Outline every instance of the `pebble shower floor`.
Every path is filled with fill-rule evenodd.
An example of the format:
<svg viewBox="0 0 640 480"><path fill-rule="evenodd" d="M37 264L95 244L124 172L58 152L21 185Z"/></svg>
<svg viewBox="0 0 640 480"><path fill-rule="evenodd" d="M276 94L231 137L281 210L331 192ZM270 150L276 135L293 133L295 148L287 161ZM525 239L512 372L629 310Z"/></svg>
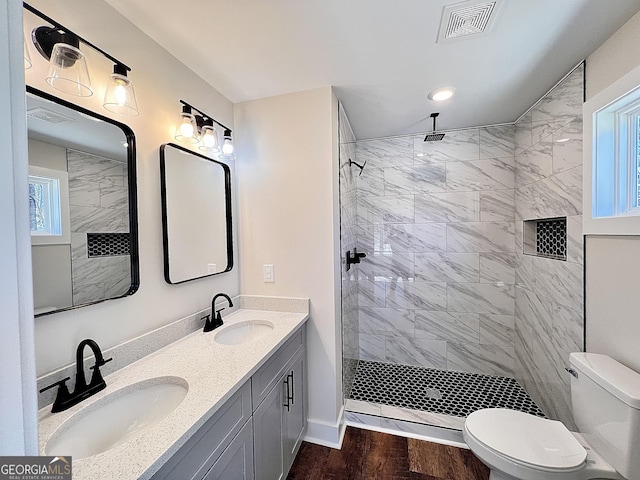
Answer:
<svg viewBox="0 0 640 480"><path fill-rule="evenodd" d="M366 361L359 361L349 399L455 416L465 417L474 411L485 408L507 408L521 411L542 417L546 416L515 379L505 377L444 370L413 366Z"/></svg>

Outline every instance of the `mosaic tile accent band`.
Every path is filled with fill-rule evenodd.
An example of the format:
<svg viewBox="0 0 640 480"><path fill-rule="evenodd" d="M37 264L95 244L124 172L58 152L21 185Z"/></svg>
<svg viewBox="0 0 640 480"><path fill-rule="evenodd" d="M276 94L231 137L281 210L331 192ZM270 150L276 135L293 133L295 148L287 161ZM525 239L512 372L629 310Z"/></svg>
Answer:
<svg viewBox="0 0 640 480"><path fill-rule="evenodd" d="M88 257L113 256L126 255L130 255L130 237L129 233L87 233L87 243Z"/></svg>
<svg viewBox="0 0 640 480"><path fill-rule="evenodd" d="M465 417L474 411L485 408L507 408L517 410L541 417L546 417L542 411L515 380L511 378L421 367L368 361L359 361L349 399L425 411L460 417Z"/></svg>
<svg viewBox="0 0 640 480"><path fill-rule="evenodd" d="M536 226L537 246L537 251L538 255L559 259L566 260L566 246L567 242L566 227L566 216L565 218L541 220L538 221Z"/></svg>

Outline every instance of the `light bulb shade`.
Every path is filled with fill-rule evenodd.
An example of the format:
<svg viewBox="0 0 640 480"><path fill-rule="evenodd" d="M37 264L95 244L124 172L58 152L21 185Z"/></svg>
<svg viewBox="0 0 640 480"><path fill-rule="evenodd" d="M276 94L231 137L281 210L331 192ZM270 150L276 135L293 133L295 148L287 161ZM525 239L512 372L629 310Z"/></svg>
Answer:
<svg viewBox="0 0 640 480"><path fill-rule="evenodd" d="M135 95L133 84L127 76L116 72L109 75L109 82L106 91L103 105L106 110L122 115L129 116L138 116L139 112Z"/></svg>
<svg viewBox="0 0 640 480"><path fill-rule="evenodd" d="M50 60L49 70L45 81L52 87L68 94L83 97L91 96L93 93L85 57L83 53L76 47L63 43L57 43L53 48Z"/></svg>
<svg viewBox="0 0 640 480"><path fill-rule="evenodd" d="M211 151L215 153L219 152L220 150L218 146L218 137L217 132L212 125L204 125L201 132L200 143L199 149L205 151Z"/></svg>
<svg viewBox="0 0 640 480"><path fill-rule="evenodd" d="M24 69L28 69L32 67L32 63L26 41L23 33L23 42L24 62Z"/></svg>
<svg viewBox="0 0 640 480"><path fill-rule="evenodd" d="M222 150L223 154L226 155L232 155L234 150L234 147L231 139L229 138L225 138L223 143Z"/></svg>
<svg viewBox="0 0 640 480"><path fill-rule="evenodd" d="M191 109L187 107L183 107L183 110L179 118L175 136L175 140L196 144L199 140L197 130L197 124L194 116L191 112Z"/></svg>

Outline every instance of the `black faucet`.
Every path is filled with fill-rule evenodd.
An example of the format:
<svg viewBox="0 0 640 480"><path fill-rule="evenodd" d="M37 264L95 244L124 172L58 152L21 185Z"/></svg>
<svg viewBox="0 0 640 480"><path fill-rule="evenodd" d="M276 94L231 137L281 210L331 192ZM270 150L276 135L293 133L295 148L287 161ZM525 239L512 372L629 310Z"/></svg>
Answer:
<svg viewBox="0 0 640 480"><path fill-rule="evenodd" d="M78 346L76 352L76 380L73 394L69 392L66 382L70 377L61 380L40 390L40 393L59 385L56 397L52 407L52 413L61 412L77 404L107 387L99 368L113 359L111 358L105 360L98 344L93 339L84 339ZM85 346L89 346L93 351L96 361L94 366L90 367L93 371L90 383L87 384L84 371L84 364L83 353Z"/></svg>
<svg viewBox="0 0 640 480"><path fill-rule="evenodd" d="M222 293L218 293L213 297L212 302L212 312L211 317L207 316L204 327L203 332L208 332L213 330L223 325L223 320L222 320L220 312L225 309L224 307L218 310L215 310L215 302L217 298L221 296L226 298L230 307L233 307L233 303L230 297L226 294ZM215 316L213 315L215 311ZM213 318L213 320L210 319Z"/></svg>

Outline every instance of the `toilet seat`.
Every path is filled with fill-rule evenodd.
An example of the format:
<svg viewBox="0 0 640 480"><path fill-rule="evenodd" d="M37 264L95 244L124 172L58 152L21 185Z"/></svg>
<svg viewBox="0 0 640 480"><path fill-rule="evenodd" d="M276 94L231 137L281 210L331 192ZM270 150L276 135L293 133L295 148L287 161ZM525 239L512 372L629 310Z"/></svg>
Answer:
<svg viewBox="0 0 640 480"><path fill-rule="evenodd" d="M583 466L587 457L587 451L561 422L545 419L522 412L506 409L484 409L472 413L467 417L464 428L465 434L471 436L476 444L511 463L535 470L560 473L574 471Z"/></svg>

